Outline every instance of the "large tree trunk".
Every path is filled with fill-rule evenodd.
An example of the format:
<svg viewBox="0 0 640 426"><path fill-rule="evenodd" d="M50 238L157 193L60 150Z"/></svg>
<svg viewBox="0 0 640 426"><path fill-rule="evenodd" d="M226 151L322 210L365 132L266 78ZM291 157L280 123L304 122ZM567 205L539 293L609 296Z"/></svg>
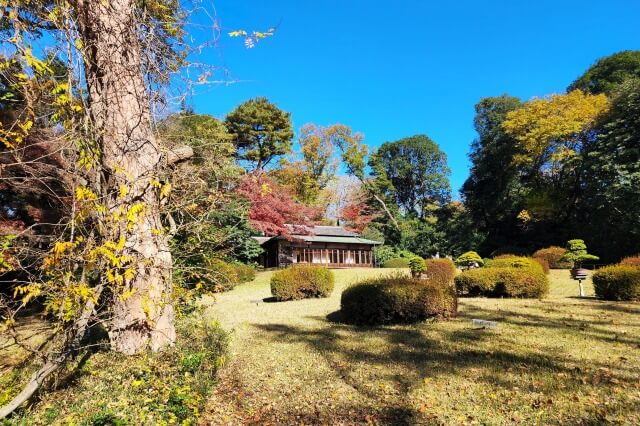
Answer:
<svg viewBox="0 0 640 426"><path fill-rule="evenodd" d="M88 102L93 129L101 152L101 171L96 185L110 213L122 211L124 219L119 221L105 221L99 225L105 239L117 242L124 236L126 242L123 254L133 259L129 267L135 271L135 277L128 279L114 292L113 315L109 334L113 349L130 355L148 349L159 350L175 342L174 311L171 299L171 271L172 261L166 236L163 235L159 209L160 201L157 179L161 164L161 154L153 133L148 95L142 73L141 46L138 39L134 0L76 0L75 6L85 53L85 72L88 90ZM126 214L142 206L143 210L138 214Z"/></svg>

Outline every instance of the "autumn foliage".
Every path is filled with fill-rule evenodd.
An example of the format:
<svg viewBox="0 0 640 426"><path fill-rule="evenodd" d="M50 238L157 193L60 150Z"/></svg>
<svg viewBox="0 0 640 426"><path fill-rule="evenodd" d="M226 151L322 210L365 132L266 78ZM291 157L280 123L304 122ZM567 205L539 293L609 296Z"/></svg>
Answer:
<svg viewBox="0 0 640 426"><path fill-rule="evenodd" d="M308 206L295 202L289 190L276 183L266 175L246 175L242 180L237 192L250 203L249 219L253 227L267 236L275 236L280 235L289 236L293 229L286 224L296 224L303 225L310 224L318 220L322 212L317 208Z"/></svg>

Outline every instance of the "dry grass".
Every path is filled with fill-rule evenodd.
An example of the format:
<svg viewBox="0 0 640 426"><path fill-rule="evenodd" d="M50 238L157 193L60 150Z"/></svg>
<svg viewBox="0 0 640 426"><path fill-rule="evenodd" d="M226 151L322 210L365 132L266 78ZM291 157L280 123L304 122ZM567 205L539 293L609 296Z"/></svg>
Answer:
<svg viewBox="0 0 640 426"><path fill-rule="evenodd" d="M260 273L255 281L219 296L209 310L226 328L234 330L231 362L223 371L220 385L208 406L207 421L213 424L602 424L639 424L640 417L640 305L577 299L578 287L566 271L551 271L551 295L543 300L462 299L459 318L446 322L372 328L360 328L333 322L343 288L358 277L382 274L389 270L336 270L336 288L330 298L265 304L261 300L269 297L269 273ZM496 330L478 330L470 323L473 318L496 320L501 324ZM588 294L592 294L591 284L586 283Z"/></svg>

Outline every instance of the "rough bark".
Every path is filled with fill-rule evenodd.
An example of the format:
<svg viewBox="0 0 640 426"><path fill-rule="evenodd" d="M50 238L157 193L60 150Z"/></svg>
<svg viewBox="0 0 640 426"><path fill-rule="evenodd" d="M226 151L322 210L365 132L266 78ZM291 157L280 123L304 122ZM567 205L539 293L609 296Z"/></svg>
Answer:
<svg viewBox="0 0 640 426"><path fill-rule="evenodd" d="M102 231L106 239L117 241L124 236L126 240L124 254L133 257L132 266L136 273L134 278L125 282L123 288L115 292L113 303L113 317L109 333L112 349L129 355L149 349L156 351L175 342L174 311L171 301L171 272L172 260L166 236L157 231L163 229L159 212L160 198L158 189L153 183L161 166L162 156L154 135L151 122L149 98L142 73L141 52L133 0L112 0L108 1L78 0L75 5L85 52L85 73L88 91L88 101L93 129L101 151L101 174L97 183L110 213L122 208L126 212L139 202L144 208L132 229L125 224L105 223ZM126 290L133 294L124 300L118 295ZM125 197L118 190L123 186L128 189Z"/></svg>

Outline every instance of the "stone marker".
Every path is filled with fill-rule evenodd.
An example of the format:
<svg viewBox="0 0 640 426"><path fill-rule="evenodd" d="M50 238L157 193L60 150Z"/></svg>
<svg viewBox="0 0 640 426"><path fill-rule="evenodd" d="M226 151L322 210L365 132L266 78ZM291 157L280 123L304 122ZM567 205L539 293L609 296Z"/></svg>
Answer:
<svg viewBox="0 0 640 426"><path fill-rule="evenodd" d="M492 329L497 327L498 326L498 322L479 319L472 319L472 323L483 328L488 328Z"/></svg>

